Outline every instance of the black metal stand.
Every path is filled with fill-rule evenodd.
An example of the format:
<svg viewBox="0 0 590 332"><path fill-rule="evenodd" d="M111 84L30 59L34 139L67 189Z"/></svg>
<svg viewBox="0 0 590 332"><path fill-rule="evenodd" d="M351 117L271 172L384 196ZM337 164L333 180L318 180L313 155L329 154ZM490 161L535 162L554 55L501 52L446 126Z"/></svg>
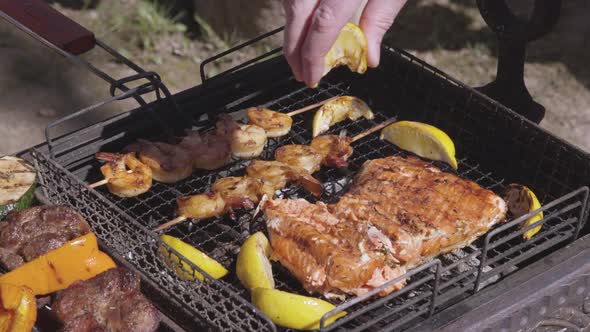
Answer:
<svg viewBox="0 0 590 332"><path fill-rule="evenodd" d="M477 89L534 122L540 123L545 113L545 108L540 104L534 101L524 83L524 68L526 53L526 46L528 42L537 39L546 34L554 27L558 20L561 6L561 0L535 0L533 12L528 22L514 15L504 0L477 0L478 7L483 18L493 31L498 35L498 65L496 79L490 83Z"/></svg>

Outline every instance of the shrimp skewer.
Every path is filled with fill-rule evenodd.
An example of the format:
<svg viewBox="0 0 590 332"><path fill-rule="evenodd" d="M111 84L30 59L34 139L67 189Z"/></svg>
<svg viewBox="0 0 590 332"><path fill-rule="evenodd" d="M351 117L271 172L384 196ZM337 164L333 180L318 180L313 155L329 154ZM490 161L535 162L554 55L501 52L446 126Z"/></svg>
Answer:
<svg viewBox="0 0 590 332"><path fill-rule="evenodd" d="M164 183L174 183L182 180L188 177L192 174L193 167L190 155L186 150L179 146L160 142L152 142L140 139L135 143L131 144L124 149L125 152L136 152L142 162L151 168L154 180Z"/></svg>
<svg viewBox="0 0 590 332"><path fill-rule="evenodd" d="M353 154L353 149L351 146L352 138L346 136L346 131L343 130L340 135L323 135L315 137L312 141L310 145L311 148L322 157L321 164L323 166L341 168L348 166L348 158Z"/></svg>
<svg viewBox="0 0 590 332"><path fill-rule="evenodd" d="M291 144L289 145L285 145L280 147L275 150L275 160L286 164L298 169L302 169L310 173L314 173L320 169L322 160L322 155L315 151L311 146Z"/></svg>
<svg viewBox="0 0 590 332"><path fill-rule="evenodd" d="M178 208L177 212L179 216L172 220L155 228L154 231L157 232L177 224L189 218L200 220L211 217L221 215L227 212L232 213L233 209L240 208L252 209L265 196L274 196L274 189L269 185L264 183L260 180L252 177L245 176L243 177L228 177L217 180L213 185L210 193L201 194L177 198L177 202Z"/></svg>
<svg viewBox="0 0 590 332"><path fill-rule="evenodd" d="M275 151L275 159L291 166L298 168L303 168L312 173L318 171L322 166L335 167L339 168L349 166L347 161L353 152L352 143L361 139L381 129L395 121L395 118L384 122L352 138L346 137L344 132L339 135L324 135L315 137L312 141L310 145L286 145L279 148Z"/></svg>
<svg viewBox="0 0 590 332"><path fill-rule="evenodd" d="M105 179L88 186L94 188L106 184L110 192L119 197L133 197L147 192L151 186L152 182L152 170L136 158L133 153L122 154L110 153L97 153L96 158L107 162L100 169Z"/></svg>
<svg viewBox="0 0 590 332"><path fill-rule="evenodd" d="M204 219L219 215L225 211L226 207L225 201L219 193L207 193L203 194L200 194L189 196L178 197L176 200L178 208L177 213L179 216L161 225L154 229L154 233L177 224L189 218L190 217L196 219Z"/></svg>
<svg viewBox="0 0 590 332"><path fill-rule="evenodd" d="M267 161L255 160L247 167L246 172L248 176L259 179L270 186L275 190L279 190L287 186L287 183L292 182L299 184L316 196L320 195L322 190L321 183L308 172L302 169L298 169L278 161Z"/></svg>
<svg viewBox="0 0 590 332"><path fill-rule="evenodd" d="M284 188L288 182L297 182L315 195L321 195L321 184L312 176L307 168L319 170L321 165L340 165L347 160L352 153L351 143L379 130L392 123L396 119L391 119L351 138L341 135L327 135L314 138L317 151L311 146L301 145L288 145L277 149L275 156L277 161L269 161L253 160L246 170L248 176L242 177L228 177L217 180L212 187L212 193L220 195L226 205L222 207L211 202L213 194L202 194L188 197L176 200L179 205L179 216L157 227L153 231L158 232L181 222L189 218L202 219L222 214L234 208L253 208L255 204L267 197L274 197L274 191ZM216 206L216 214L209 214L210 206ZM180 204L189 204L185 202L192 204L190 208L181 208ZM338 163L329 158L338 159ZM219 199L216 195L215 200Z"/></svg>
<svg viewBox="0 0 590 332"><path fill-rule="evenodd" d="M229 138L231 146L231 151L234 156L238 158L252 158L257 157L262 153L267 141L267 135L265 130L258 126L249 124L247 125L242 125L237 122L227 114L223 114L217 124L217 134Z"/></svg>
<svg viewBox="0 0 590 332"><path fill-rule="evenodd" d="M202 135L196 131L190 131L181 141L178 145L189 151L192 158L193 168L197 169L212 170L220 168L228 164L232 160L231 151L231 146L229 141L226 136L219 135L213 132Z"/></svg>
<svg viewBox="0 0 590 332"><path fill-rule="evenodd" d="M274 188L258 179L247 176L242 177L227 177L219 179L215 182L211 188L214 193L219 193L226 203L226 207L230 209L241 208L252 209L260 200L262 196L266 195L271 197L274 196Z"/></svg>
<svg viewBox="0 0 590 332"><path fill-rule="evenodd" d="M267 136L271 138L280 137L288 134L291 128L293 122L292 117L294 116L319 107L335 99L335 97L316 103L288 113L283 113L274 111L261 107L252 107L247 110L247 115L249 119L249 124L263 128L266 132Z"/></svg>

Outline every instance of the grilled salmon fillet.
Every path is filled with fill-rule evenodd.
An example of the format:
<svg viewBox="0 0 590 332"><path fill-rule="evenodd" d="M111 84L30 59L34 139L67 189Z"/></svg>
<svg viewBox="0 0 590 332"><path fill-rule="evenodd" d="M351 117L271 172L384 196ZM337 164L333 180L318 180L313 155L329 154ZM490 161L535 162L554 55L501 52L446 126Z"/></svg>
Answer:
<svg viewBox="0 0 590 332"><path fill-rule="evenodd" d="M286 267L304 286L310 292L321 293L329 297L345 294L360 295L402 275L408 270L429 260L436 256L467 245L489 230L494 225L506 219L507 204L498 196L475 183L441 171L431 164L412 157L407 158L394 156L366 162L357 174L349 191L341 197L338 203L329 206L320 202L313 204L303 200L278 199L270 201L263 207L273 250L273 258ZM404 280L381 291L382 296L404 286Z"/></svg>

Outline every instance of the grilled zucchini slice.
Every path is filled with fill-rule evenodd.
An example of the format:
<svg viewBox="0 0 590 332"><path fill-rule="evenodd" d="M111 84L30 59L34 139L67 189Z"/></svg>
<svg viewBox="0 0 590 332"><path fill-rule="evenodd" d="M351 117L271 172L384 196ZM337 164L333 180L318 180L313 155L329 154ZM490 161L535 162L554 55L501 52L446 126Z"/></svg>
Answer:
<svg viewBox="0 0 590 332"><path fill-rule="evenodd" d="M3 220L8 213L12 211L19 211L30 207L32 203L34 195L36 178L36 173L35 169L22 159L10 156L5 156L0 158L0 220Z"/></svg>

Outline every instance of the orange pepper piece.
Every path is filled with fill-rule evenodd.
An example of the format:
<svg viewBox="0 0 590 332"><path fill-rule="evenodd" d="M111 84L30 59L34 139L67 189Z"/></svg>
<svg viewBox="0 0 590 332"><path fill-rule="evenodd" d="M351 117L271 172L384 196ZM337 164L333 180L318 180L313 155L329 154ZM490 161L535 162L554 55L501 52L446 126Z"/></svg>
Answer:
<svg viewBox="0 0 590 332"><path fill-rule="evenodd" d="M12 271L0 276L0 283L6 283L14 285L25 286L30 287L34 295L43 295L67 288L76 281L89 279L107 270L116 266L110 257L99 250L95 234L89 233L85 235L68 242L60 247L51 251L44 255L22 265Z"/></svg>
<svg viewBox="0 0 590 332"><path fill-rule="evenodd" d="M0 332L27 332L32 330L37 317L36 300L32 290L27 287L23 287L7 284L0 284Z"/></svg>

